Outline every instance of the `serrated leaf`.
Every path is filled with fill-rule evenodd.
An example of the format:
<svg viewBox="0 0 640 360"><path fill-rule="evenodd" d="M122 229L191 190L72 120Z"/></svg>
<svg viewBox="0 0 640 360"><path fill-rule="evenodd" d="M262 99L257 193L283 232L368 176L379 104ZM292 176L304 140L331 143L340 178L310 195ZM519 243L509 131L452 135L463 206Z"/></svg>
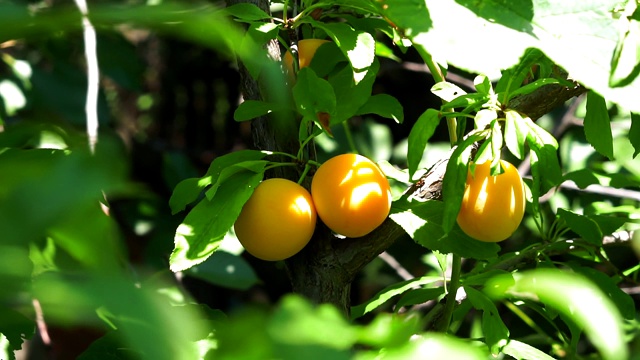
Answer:
<svg viewBox="0 0 640 360"><path fill-rule="evenodd" d="M255 188L263 178L263 174L246 171L236 173L220 185L219 189L211 201L203 199L191 210L177 230L174 238L175 246L170 258L170 269L175 272L185 270L206 260L218 247L220 242L237 218L245 202L249 199Z"/></svg>
<svg viewBox="0 0 640 360"><path fill-rule="evenodd" d="M253 100L245 100L237 108L234 113L234 120L239 122L244 121L251 120L258 117L280 110L284 110L284 107L280 105L263 101Z"/></svg>
<svg viewBox="0 0 640 360"><path fill-rule="evenodd" d="M424 277L403 281L389 286L379 292L366 302L356 306L351 306L351 319L356 319L379 307L394 297L402 294L414 288L434 283L442 280L442 278L437 276L424 276Z"/></svg>
<svg viewBox="0 0 640 360"><path fill-rule="evenodd" d="M272 18L268 14L257 6L253 4L249 3L238 3L233 5L225 7L224 12L238 19L250 22Z"/></svg>
<svg viewBox="0 0 640 360"><path fill-rule="evenodd" d="M302 68L298 73L296 84L293 88L293 95L297 109L304 117L310 120L317 120L317 114L323 112L331 115L335 113L336 107L336 95L331 85L328 81L318 77L310 68Z"/></svg>
<svg viewBox="0 0 640 360"><path fill-rule="evenodd" d="M413 177L422 158L428 141L434 133L436 128L440 122L440 114L438 110L431 108L429 108L419 117L411 129L408 138L408 146L407 157L409 176L411 178Z"/></svg>
<svg viewBox="0 0 640 360"><path fill-rule="evenodd" d="M631 113L631 124L630 129L628 134L629 140L634 148L633 159L640 153L640 113Z"/></svg>
<svg viewBox="0 0 640 360"><path fill-rule="evenodd" d="M610 120L606 103L603 97L592 91L587 92L586 109L586 113L584 119L584 130L587 141L601 154L605 156L611 160L614 159L613 146L613 139Z"/></svg>
<svg viewBox="0 0 640 360"><path fill-rule="evenodd" d="M402 123L404 119L403 108L399 101L393 96L386 94L377 94L368 98L367 102L359 108L355 115L374 114L387 118L392 119L398 123Z"/></svg>
<svg viewBox="0 0 640 360"><path fill-rule="evenodd" d="M511 339L506 346L502 347L502 352L507 355L511 356L517 360L527 360L531 359L542 360L555 360L554 358L548 355L542 351L526 343L513 339Z"/></svg>
<svg viewBox="0 0 640 360"><path fill-rule="evenodd" d="M509 330L501 319L500 315L495 305L492 300L488 298L485 294L469 286L465 286L464 289L467 296L473 307L483 312L482 321L482 327L485 339L485 342L494 356L500 353L502 347L508 343L509 337Z"/></svg>
<svg viewBox="0 0 640 360"><path fill-rule="evenodd" d="M488 282L483 290L494 298L503 298L508 297L538 301L555 309L584 329L586 335L605 360L628 359L628 351L623 328L623 320L618 310L608 297L588 279L578 274L554 269L539 269L524 271L504 276L499 276Z"/></svg>
<svg viewBox="0 0 640 360"><path fill-rule="evenodd" d="M186 275L198 278L212 284L228 288L242 290L246 290L260 281L252 268L242 257L223 251L217 251L205 261L186 270Z"/></svg>
<svg viewBox="0 0 640 360"><path fill-rule="evenodd" d="M568 210L559 208L557 213L559 217L563 219L566 222L570 229L582 237L586 241L597 246L601 246L603 234L602 233L596 222L583 215L577 214Z"/></svg>
<svg viewBox="0 0 640 360"><path fill-rule="evenodd" d="M524 158L525 150L525 144L529 129L524 122L522 116L517 111L511 110L505 110L505 130L504 139L507 147L512 154L517 158L522 160Z"/></svg>

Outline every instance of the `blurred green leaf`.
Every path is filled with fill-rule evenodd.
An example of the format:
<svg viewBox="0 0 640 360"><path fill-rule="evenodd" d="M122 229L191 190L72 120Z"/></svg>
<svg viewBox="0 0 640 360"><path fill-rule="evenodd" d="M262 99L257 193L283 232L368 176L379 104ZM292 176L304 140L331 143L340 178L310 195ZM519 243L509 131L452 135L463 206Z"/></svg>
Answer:
<svg viewBox="0 0 640 360"><path fill-rule="evenodd" d="M408 315L407 316L394 314L380 313L369 323L363 327L359 327L359 339L358 343L382 348L402 347L412 336L420 331L421 324L420 317Z"/></svg>
<svg viewBox="0 0 640 360"><path fill-rule="evenodd" d="M503 353L512 357L518 360L526 360L530 359L543 360L554 360L554 358L548 355L542 351L526 343L513 339L511 339L502 349Z"/></svg>
<svg viewBox="0 0 640 360"><path fill-rule="evenodd" d="M10 354L13 355L15 351L21 349L24 341L32 338L35 333L35 322L24 314L13 309L0 305L0 334L4 335L9 343L8 349Z"/></svg>
<svg viewBox="0 0 640 360"><path fill-rule="evenodd" d="M403 307L426 303L428 301L433 300L441 296L444 292L444 287L437 287L435 288L427 288L413 289L406 292L398 301L396 305L397 311Z"/></svg>
<svg viewBox="0 0 640 360"><path fill-rule="evenodd" d="M251 266L240 256L230 254L224 251L217 251L205 261L186 270L186 274L206 281L212 284L233 289L246 290L259 282L259 280Z"/></svg>
<svg viewBox="0 0 640 360"><path fill-rule="evenodd" d="M352 306L351 311L351 318L356 319L374 310L396 296L404 293L414 288L434 283L441 280L441 277L433 276L425 276L423 277L404 281L391 285L380 291L365 303L356 306Z"/></svg>
<svg viewBox="0 0 640 360"><path fill-rule="evenodd" d="M589 142L598 152L611 160L614 159L613 146L613 140L611 128L611 124L606 103L604 98L593 91L587 92L586 109L586 113L584 119L584 129L586 137Z"/></svg>
<svg viewBox="0 0 640 360"><path fill-rule="evenodd" d="M583 189L590 185L595 184L600 184L598 177L594 174L593 170L584 168L586 169L581 169L570 172L563 175L563 181L571 181L575 182L577 186L581 189Z"/></svg>
<svg viewBox="0 0 640 360"><path fill-rule="evenodd" d="M609 79L609 86L614 87L621 87L626 86L633 82L638 76L640 72L640 22L637 13L632 17L620 21L625 23L623 28L624 34L618 38L617 43L612 56L610 76Z"/></svg>
<svg viewBox="0 0 640 360"><path fill-rule="evenodd" d="M622 327L623 321L617 308L605 294L587 278L577 274L554 269L541 269L524 271L505 276L499 276L487 283L484 291L494 298L502 298L509 297L536 300L554 308L583 328L590 341L599 351L603 359L612 360L625 359L629 356Z"/></svg>
<svg viewBox="0 0 640 360"><path fill-rule="evenodd" d="M380 351L376 350L364 351L357 353L353 360L394 360L421 359L427 356L431 359L481 360L487 359L487 354L479 348L468 342L449 335L438 333L423 333L421 334L416 334L412 340L399 347L386 349Z"/></svg>
<svg viewBox="0 0 640 360"><path fill-rule="evenodd" d="M221 184L219 189L211 200L203 199L191 210L177 230L174 238L175 246L170 258L170 267L172 271L183 271L206 260L217 248L227 232L237 218L243 206L263 177L263 173L255 173L248 171L242 171L234 174Z"/></svg>
<svg viewBox="0 0 640 360"><path fill-rule="evenodd" d="M113 314L117 314L114 320L130 352L142 354L147 358L160 359L193 359L198 354L193 340L208 332L201 328L198 322L199 314L193 311L170 306L165 299L145 287L139 288L129 279L119 276L104 276L86 272L82 274L70 275L49 273L41 275L34 280L33 291L34 297L38 299L49 322L74 326L103 327L95 312L99 307L107 308Z"/></svg>

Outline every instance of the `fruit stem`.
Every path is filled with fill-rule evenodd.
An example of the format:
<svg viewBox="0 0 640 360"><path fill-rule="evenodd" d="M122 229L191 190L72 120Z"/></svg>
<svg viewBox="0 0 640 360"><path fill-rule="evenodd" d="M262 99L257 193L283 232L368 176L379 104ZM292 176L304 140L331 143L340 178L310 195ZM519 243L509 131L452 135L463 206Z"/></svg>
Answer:
<svg viewBox="0 0 640 360"><path fill-rule="evenodd" d="M308 163L307 163L298 181L296 182L301 186L308 173L311 167L312 166Z"/></svg>
<svg viewBox="0 0 640 360"><path fill-rule="evenodd" d="M347 121L342 122L342 123L345 133L346 138L352 153L358 154L358 152L350 129L348 125Z"/></svg>
<svg viewBox="0 0 640 360"><path fill-rule="evenodd" d="M451 278L446 288L447 290L446 301L442 316L439 320L436 326L436 330L440 332L447 332L450 326L453 313L455 308L457 291L459 287L461 268L461 256L452 253L452 269Z"/></svg>

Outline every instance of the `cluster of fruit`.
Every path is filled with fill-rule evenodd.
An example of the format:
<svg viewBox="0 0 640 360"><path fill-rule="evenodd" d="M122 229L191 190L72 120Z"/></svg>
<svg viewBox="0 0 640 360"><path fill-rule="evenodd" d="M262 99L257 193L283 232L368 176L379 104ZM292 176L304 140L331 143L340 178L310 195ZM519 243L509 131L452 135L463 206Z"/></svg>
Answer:
<svg viewBox="0 0 640 360"><path fill-rule="evenodd" d="M391 206L391 195L390 186L385 176L375 163L363 156L354 154L342 154L328 160L318 168L312 179L310 194L304 187L290 180L279 178L268 179L260 183L243 208L234 226L237 238L248 252L258 258L271 261L283 260L294 255L304 248L311 238L314 232L318 215L326 226L336 233L348 237L360 237L369 233L379 226L388 216Z"/></svg>

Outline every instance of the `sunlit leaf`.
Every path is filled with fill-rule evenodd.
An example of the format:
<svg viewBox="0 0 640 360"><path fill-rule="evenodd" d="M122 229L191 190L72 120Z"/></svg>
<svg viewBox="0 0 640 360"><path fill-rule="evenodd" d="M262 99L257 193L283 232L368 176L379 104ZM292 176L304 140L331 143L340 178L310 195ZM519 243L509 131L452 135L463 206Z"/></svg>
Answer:
<svg viewBox="0 0 640 360"><path fill-rule="evenodd" d="M489 347L493 355L497 355L501 350L501 348L507 344L509 339L509 330L503 322L495 305L491 299L481 292L471 287L464 287L467 297L475 309L481 310L483 314L482 319L482 327L486 343Z"/></svg>
<svg viewBox="0 0 640 360"><path fill-rule="evenodd" d="M410 179L412 178L423 156L428 141L434 133L436 128L440 122L440 113L435 109L429 108L419 117L409 133L407 159Z"/></svg>

